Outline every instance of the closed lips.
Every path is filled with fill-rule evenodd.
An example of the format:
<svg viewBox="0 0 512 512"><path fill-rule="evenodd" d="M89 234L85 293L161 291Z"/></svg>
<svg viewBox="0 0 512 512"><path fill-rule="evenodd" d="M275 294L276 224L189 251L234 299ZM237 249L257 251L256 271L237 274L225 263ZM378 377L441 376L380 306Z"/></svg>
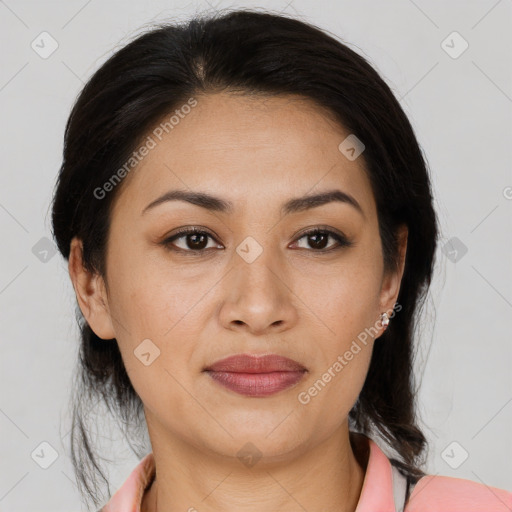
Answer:
<svg viewBox="0 0 512 512"><path fill-rule="evenodd" d="M230 391L246 397L261 398L270 396L295 386L304 376L308 370L297 361L275 354L259 356L247 354L239 354L218 361L203 370L218 384Z"/></svg>

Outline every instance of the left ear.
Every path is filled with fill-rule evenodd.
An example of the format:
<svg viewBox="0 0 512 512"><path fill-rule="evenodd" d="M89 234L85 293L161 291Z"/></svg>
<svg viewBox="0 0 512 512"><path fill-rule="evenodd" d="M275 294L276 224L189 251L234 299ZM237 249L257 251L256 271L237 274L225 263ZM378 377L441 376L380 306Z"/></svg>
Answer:
<svg viewBox="0 0 512 512"><path fill-rule="evenodd" d="M385 272L382 281L380 296L380 312L387 312L389 316L393 311L400 289L401 280L404 272L406 252L407 248L408 230L406 225L402 224L398 229L397 233L398 251L398 264L396 269L392 269Z"/></svg>

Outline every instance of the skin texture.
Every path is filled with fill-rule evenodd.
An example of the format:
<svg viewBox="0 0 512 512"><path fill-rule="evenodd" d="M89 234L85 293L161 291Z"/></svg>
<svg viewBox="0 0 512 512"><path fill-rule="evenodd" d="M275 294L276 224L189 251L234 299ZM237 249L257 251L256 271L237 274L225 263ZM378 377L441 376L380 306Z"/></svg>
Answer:
<svg viewBox="0 0 512 512"><path fill-rule="evenodd" d="M298 394L311 387L366 328L377 327L376 339L384 332L379 320L382 312L391 313L398 295L406 248L407 230L401 232L401 261L397 271L385 274L375 201L360 157L350 162L337 147L350 134L306 98L245 96L225 92L196 97L198 104L173 128L126 178L114 205L108 243L106 280L81 268L81 242L74 238L68 267L81 310L94 332L103 339L117 339L130 380L142 400L156 463L157 479L144 497L143 512L196 510L201 511L354 511L362 488L366 460L350 443L347 417L364 384L374 343L372 336L357 354L308 404L299 403ZM237 353L276 353L298 361L309 370L297 385L268 397L245 397L222 387L201 370L210 363ZM183 201L166 202L140 214L149 203L172 189L203 191L233 202L233 213L212 212ZM334 202L282 217L280 206L289 199L336 189L354 196L365 215L347 203ZM195 241L186 236L164 246L161 242L185 226L197 226L211 234L201 256L191 254ZM354 245L321 253L339 243L330 236L318 250L318 241L301 233L317 226L342 232ZM160 349L160 355L147 367L133 353L146 338ZM249 264L235 250L250 235L264 251ZM249 441L263 456L252 468L242 463L236 453Z"/></svg>

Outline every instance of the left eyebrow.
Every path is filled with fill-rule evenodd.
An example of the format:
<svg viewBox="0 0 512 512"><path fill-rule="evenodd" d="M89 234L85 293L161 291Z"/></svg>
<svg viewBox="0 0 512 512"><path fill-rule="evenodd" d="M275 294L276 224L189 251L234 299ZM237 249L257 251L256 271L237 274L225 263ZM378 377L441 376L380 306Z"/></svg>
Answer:
<svg viewBox="0 0 512 512"><path fill-rule="evenodd" d="M234 206L232 202L206 193L180 190L173 190L166 193L146 206L142 212L143 214L150 209L165 202L178 200L187 202L206 209L212 211L223 213L233 213ZM287 215L303 211L321 206L331 202L339 202L348 204L352 206L365 218L363 209L354 197L340 190L332 190L314 195L308 195L297 198L293 198L284 203L281 209L282 215Z"/></svg>
<svg viewBox="0 0 512 512"><path fill-rule="evenodd" d="M365 217L363 209L354 197L340 190L333 190L313 195L307 195L302 197L289 200L283 205L282 209L283 215L294 213L321 206L331 202L339 202L348 204L352 206L364 217Z"/></svg>

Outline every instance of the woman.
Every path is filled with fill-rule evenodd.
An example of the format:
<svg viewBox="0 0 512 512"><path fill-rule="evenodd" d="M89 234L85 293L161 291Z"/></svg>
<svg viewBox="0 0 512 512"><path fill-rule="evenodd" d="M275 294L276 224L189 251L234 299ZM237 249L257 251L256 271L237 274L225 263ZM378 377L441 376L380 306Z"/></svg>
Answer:
<svg viewBox="0 0 512 512"><path fill-rule="evenodd" d="M98 505L96 473L103 479L84 412L100 398L128 429L146 428L152 448L101 510L111 512L271 510L290 511L504 511L512 508L512 493L467 480L427 475L421 470L427 440L416 424L413 366L413 327L431 281L438 231L427 167L409 121L387 85L362 57L314 26L279 15L241 10L176 25L163 25L139 37L112 56L90 79L73 108L66 128L64 156L53 203L53 230L59 249L67 260L79 308L81 348L72 433L72 458L85 495Z"/></svg>

